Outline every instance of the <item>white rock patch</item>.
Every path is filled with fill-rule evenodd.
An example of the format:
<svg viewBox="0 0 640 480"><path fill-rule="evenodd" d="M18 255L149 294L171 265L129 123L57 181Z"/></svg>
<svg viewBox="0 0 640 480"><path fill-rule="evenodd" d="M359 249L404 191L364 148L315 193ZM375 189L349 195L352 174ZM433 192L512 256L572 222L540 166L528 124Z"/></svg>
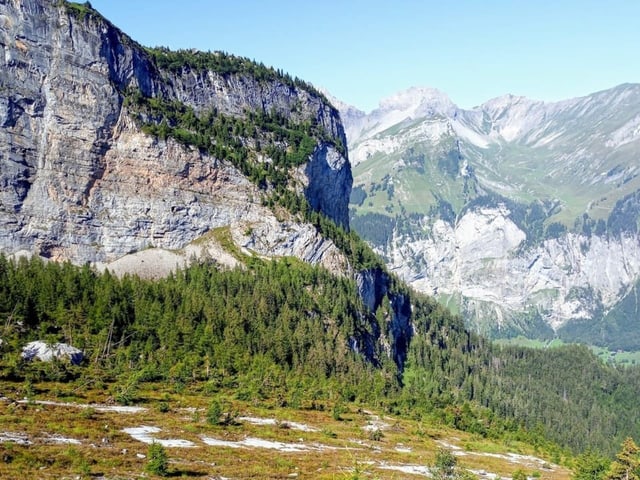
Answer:
<svg viewBox="0 0 640 480"><path fill-rule="evenodd" d="M157 427L147 426L139 426L141 427L124 428L122 431L128 434L134 439L147 444L158 443L163 446L166 447L191 448L196 446L194 443L188 440L178 439L160 439L155 437L155 434L160 433L161 429Z"/></svg>
<svg viewBox="0 0 640 480"><path fill-rule="evenodd" d="M36 359L46 362L54 361L53 359L68 359L72 364L77 365L81 363L84 357L84 355L82 351L70 345L63 343L55 343L51 344L41 341L33 341L23 347L21 357L26 360L29 361Z"/></svg>
<svg viewBox="0 0 640 480"><path fill-rule="evenodd" d="M4 443L9 442L21 445L30 445L33 443L29 440L27 435L22 433L8 432L0 432L0 443Z"/></svg>
<svg viewBox="0 0 640 480"><path fill-rule="evenodd" d="M426 466L418 465L403 464L401 465L382 463L376 467L385 470L390 470L397 471L410 474L426 476L427 477L431 477L430 469Z"/></svg>
<svg viewBox="0 0 640 480"><path fill-rule="evenodd" d="M39 442L51 444L60 444L81 445L81 441L77 439L65 437L61 435L55 434L50 435L46 433L44 437L38 438L29 437L26 433L10 432L0 432L0 443L5 443L9 442L20 445L31 445L35 442Z"/></svg>
<svg viewBox="0 0 640 480"><path fill-rule="evenodd" d="M279 421L275 419L271 418L263 418L255 417L243 416L238 418L238 420L256 425L271 425L276 426L278 425L287 428L289 428L306 432L316 432L319 430L317 429L301 423L289 421Z"/></svg>
<svg viewBox="0 0 640 480"><path fill-rule="evenodd" d="M79 445L82 443L79 439L70 438L55 434L47 437L43 439L46 443L61 444Z"/></svg>
<svg viewBox="0 0 640 480"><path fill-rule="evenodd" d="M512 453L503 454L465 451L460 447L444 441L437 441L438 444L446 448L451 450L451 453L457 456L464 456L469 455L474 456L495 458L505 460L512 463L535 468L550 464L544 460L534 456Z"/></svg>
<svg viewBox="0 0 640 480"><path fill-rule="evenodd" d="M25 404L32 403L40 405L77 408L91 408L97 411L102 412L129 413L141 413L148 409L144 407L114 405L92 404L81 404L69 402L59 402L44 400L19 400L17 403Z"/></svg>
<svg viewBox="0 0 640 480"><path fill-rule="evenodd" d="M364 431L369 431L384 430L390 428L389 424L383 421L377 416L373 415L366 425L362 427Z"/></svg>
<svg viewBox="0 0 640 480"><path fill-rule="evenodd" d="M239 448L244 448L244 446L241 442L222 440L210 437L204 437L200 437L204 443L210 446L218 447Z"/></svg>
<svg viewBox="0 0 640 480"><path fill-rule="evenodd" d="M395 447L395 451L401 453L411 453L412 451L412 449L403 445L398 445Z"/></svg>
<svg viewBox="0 0 640 480"><path fill-rule="evenodd" d="M202 436L201 438L205 444L210 446L236 448L258 448L271 449L286 452L304 452L314 450L314 448L303 444L296 444L273 441L265 440L253 437L248 437L237 442L221 440L215 438Z"/></svg>

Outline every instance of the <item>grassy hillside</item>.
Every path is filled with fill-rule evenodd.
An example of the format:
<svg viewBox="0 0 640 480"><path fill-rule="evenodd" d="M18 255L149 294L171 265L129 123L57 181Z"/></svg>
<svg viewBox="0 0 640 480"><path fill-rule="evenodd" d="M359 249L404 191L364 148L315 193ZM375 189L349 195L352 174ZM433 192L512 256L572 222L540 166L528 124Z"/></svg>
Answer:
<svg viewBox="0 0 640 480"><path fill-rule="evenodd" d="M437 421L398 416L334 398L302 403L299 407L282 406L275 397L258 401L239 400L235 389L222 387L214 383L178 390L166 383L144 383L135 391L135 406L126 411L112 404L108 391L98 388L79 388L73 383L44 382L26 385L0 380L0 387L5 396L0 403L0 476L4 479L28 478L49 479L72 478L141 478L149 475L149 464L158 465L158 450L164 454L166 475L175 478L251 478L378 479L423 478L445 453L454 454L455 471L466 478L493 475L505 477L522 474L543 480L567 480L570 475L567 466L554 463L553 455L515 439L491 440L450 428Z"/></svg>
<svg viewBox="0 0 640 480"><path fill-rule="evenodd" d="M396 281L375 312L369 312L358 298L356 283L294 260L269 261L255 260L242 269L220 271L212 264L196 265L169 278L153 282L133 277L118 278L65 264L20 261L15 263L2 258L0 262L0 315L3 341L0 374L21 389L45 380L64 381L77 392L99 384L120 404L137 403L136 391L151 382L161 382L174 391L209 389L231 391L236 399L248 402L271 402L296 408L317 404L353 403L410 418L426 418L490 439L516 438L553 451L551 440L578 453L589 446L611 454L625 435L639 436L640 414L634 401L640 394L640 368L619 369L602 363L586 348L568 347L548 351L495 346L465 330L462 322L434 301L409 291ZM80 367L59 363L26 362L19 357L22 346L34 339L69 342L86 352L85 364ZM389 298L410 297L413 338L398 337Z"/></svg>

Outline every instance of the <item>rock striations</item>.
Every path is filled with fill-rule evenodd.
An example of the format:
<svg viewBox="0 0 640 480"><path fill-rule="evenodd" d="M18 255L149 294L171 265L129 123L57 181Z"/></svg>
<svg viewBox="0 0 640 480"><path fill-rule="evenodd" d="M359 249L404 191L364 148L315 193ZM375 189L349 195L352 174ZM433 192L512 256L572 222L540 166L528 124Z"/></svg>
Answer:
<svg viewBox="0 0 640 480"><path fill-rule="evenodd" d="M631 341L629 333L638 331L640 261L640 84L625 84L602 92L550 104L511 95L496 98L470 110L459 108L438 90L415 87L381 102L379 108L367 114L342 105L354 174L351 226L387 258L389 267L416 289L436 296L464 314L479 331L497 336L526 335L592 342L616 348L638 348L638 337Z"/></svg>
<svg viewBox="0 0 640 480"><path fill-rule="evenodd" d="M193 242L220 227L228 228L235 244L259 255L292 255L336 269L345 268L344 258L332 242L320 236L313 226L265 206L265 191L230 163L205 150L143 132L126 101L127 92L135 91L147 98L161 98L199 113L213 111L232 117L244 117L250 112L276 115L292 123L316 125L322 132L309 158L290 175L296 179L289 187L304 195L311 206L344 227L348 227L348 202L352 179L350 165L340 145L347 145L338 112L314 89L276 74L261 79L241 71L218 72L207 68L161 68L151 54L86 5L50 0L0 0L0 44L2 50L0 79L0 250L9 255L24 251L54 259L66 259L75 263L114 264L124 271L139 267L144 258L162 258L172 266L183 263L189 255L217 252L214 235L205 236L210 242ZM142 255L153 247L164 254ZM137 252L128 263L122 257ZM269 162L268 155L262 155L262 161Z"/></svg>

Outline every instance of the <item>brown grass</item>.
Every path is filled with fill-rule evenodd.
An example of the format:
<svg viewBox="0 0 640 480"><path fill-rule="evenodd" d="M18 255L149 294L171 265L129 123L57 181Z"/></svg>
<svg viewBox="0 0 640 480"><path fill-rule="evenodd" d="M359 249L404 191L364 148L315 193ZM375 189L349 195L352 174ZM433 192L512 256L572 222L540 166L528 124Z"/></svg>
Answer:
<svg viewBox="0 0 640 480"><path fill-rule="evenodd" d="M382 462L394 465L431 465L441 441L471 450L458 458L461 467L509 476L519 468L531 476L535 472L543 480L567 480L571 473L564 467L543 468L542 464L514 463L498 456L513 451L534 454L526 445L506 446L460 432L416 421L386 416L378 412L365 412L350 404L341 421L333 420L331 411L297 410L254 405L229 399L226 404L241 415L279 420L277 425L257 425L242 423L225 426L212 426L206 423L206 409L211 398L197 393L172 393L159 385L145 385L139 396L144 412L133 414L121 414L77 407L19 403L22 385L0 382L0 390L7 397L0 402L0 431L25 435L33 444L21 446L15 442L0 442L0 479L28 479L97 478L116 479L149 477L144 471L148 446L123 432L124 428L145 425L162 428L157 439L177 438L195 442L196 448L167 448L171 477L254 479L297 478L330 479L367 478L390 479L421 477L378 468ZM74 401L82 404L109 402L109 394L104 390L72 392L67 385L34 384L35 395L32 400ZM249 437L317 448L307 452L284 452L262 448L207 447L201 439L202 435L228 441L240 441ZM363 428L372 418L371 413L388 425L377 440ZM80 445L50 444L53 435L76 439ZM310 432L297 430L286 425L286 421L302 423L318 430ZM489 452L495 456L486 456L480 452Z"/></svg>

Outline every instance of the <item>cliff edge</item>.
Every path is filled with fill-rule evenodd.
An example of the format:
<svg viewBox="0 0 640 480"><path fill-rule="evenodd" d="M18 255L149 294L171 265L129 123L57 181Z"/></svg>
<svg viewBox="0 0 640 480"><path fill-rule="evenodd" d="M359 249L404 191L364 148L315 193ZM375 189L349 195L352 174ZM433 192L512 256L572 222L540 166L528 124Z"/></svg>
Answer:
<svg viewBox="0 0 640 480"><path fill-rule="evenodd" d="M290 213L282 199L303 198L314 209L348 230L348 203L352 179L343 127L338 113L324 97L308 84L248 60L221 53L183 52L142 48L88 5L48 0L0 0L0 45L4 54L0 59L0 220L0 250L7 254L26 252L58 260L109 265L130 254L152 256L148 249L162 251L168 267L185 261L186 256L220 252L220 229L226 229L234 243L248 253L263 255L292 255L333 268L344 268L345 259L332 242L319 235L316 228Z"/></svg>

